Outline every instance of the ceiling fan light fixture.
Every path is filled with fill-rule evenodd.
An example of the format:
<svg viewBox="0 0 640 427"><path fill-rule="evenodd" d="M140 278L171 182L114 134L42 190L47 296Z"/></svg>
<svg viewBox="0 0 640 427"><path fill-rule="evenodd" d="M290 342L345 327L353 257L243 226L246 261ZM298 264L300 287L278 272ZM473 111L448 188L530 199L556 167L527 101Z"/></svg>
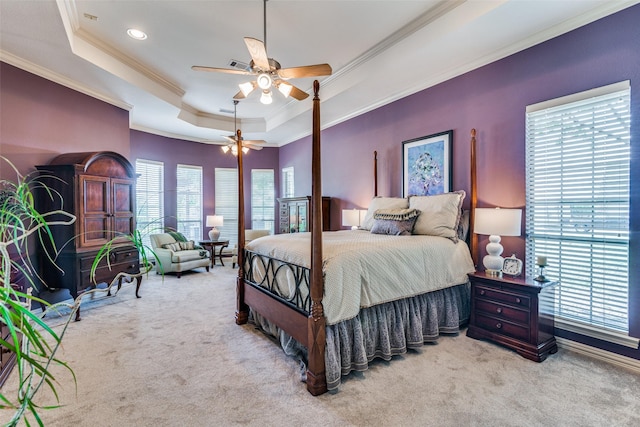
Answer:
<svg viewBox="0 0 640 427"><path fill-rule="evenodd" d="M278 90L283 94L285 98L288 98L291 92L293 87L289 84L284 82L280 82L278 85Z"/></svg>
<svg viewBox="0 0 640 427"><path fill-rule="evenodd" d="M249 148L244 146L242 147L242 151L245 155L246 154L249 152Z"/></svg>
<svg viewBox="0 0 640 427"><path fill-rule="evenodd" d="M263 90L260 100L261 103L266 105L271 104L273 100L272 98L272 94L270 90Z"/></svg>
<svg viewBox="0 0 640 427"><path fill-rule="evenodd" d="M241 91L245 97L249 95L254 89L255 87L253 83L254 82L248 81L250 82L246 82L239 84L239 87Z"/></svg>
<svg viewBox="0 0 640 427"><path fill-rule="evenodd" d="M272 80L269 74L264 73L260 73L262 74L259 74L256 80L258 85L262 90L266 90L270 88L272 84Z"/></svg>
<svg viewBox="0 0 640 427"><path fill-rule="evenodd" d="M225 152L225 154L228 153L229 149L229 146L227 145L223 146L221 148L224 154Z"/></svg>

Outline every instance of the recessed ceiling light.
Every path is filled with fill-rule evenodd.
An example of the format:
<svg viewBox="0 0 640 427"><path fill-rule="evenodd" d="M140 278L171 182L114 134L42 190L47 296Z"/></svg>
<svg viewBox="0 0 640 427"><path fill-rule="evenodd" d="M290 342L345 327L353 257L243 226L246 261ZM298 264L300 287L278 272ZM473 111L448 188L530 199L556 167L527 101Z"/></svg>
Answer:
<svg viewBox="0 0 640 427"><path fill-rule="evenodd" d="M138 40L143 40L147 39L147 34L140 30L134 29L129 29L128 28L127 33L131 38Z"/></svg>

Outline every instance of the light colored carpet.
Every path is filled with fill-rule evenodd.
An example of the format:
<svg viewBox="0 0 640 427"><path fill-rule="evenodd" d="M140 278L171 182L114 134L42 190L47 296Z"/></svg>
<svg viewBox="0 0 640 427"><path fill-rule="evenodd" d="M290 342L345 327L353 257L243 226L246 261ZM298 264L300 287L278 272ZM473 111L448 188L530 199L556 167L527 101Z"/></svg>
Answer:
<svg viewBox="0 0 640 427"><path fill-rule="evenodd" d="M493 344L468 338L463 332L457 337L442 337L437 345L428 346L387 363L375 363L366 373L346 378L338 393L312 397L300 381L298 364L286 356L275 343L250 325L238 326L234 323L236 270L217 266L208 273L201 269L182 277L168 276L163 280L153 273L143 280L140 299L135 299L133 286L126 287L116 296L83 302L83 321L72 324L65 338L61 358L68 361L78 377L77 397L71 376L63 371L58 374L63 408L42 412L46 426L312 426L524 426L640 426L640 375L562 350L542 363L531 362L508 350ZM16 375L12 375L3 389L4 394L15 387ZM6 420L9 414L0 412L0 420Z"/></svg>

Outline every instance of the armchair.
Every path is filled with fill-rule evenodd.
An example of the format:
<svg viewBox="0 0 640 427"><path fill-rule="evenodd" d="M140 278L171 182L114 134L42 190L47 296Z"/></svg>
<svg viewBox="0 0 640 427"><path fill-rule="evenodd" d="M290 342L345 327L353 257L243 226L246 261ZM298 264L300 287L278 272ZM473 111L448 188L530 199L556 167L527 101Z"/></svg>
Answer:
<svg viewBox="0 0 640 427"><path fill-rule="evenodd" d="M169 233L161 233L159 234L151 234L150 237L151 246L157 257L156 268L157 274L175 272L179 279L182 272L201 267L206 267L207 273L210 268L210 259L209 252L201 248L196 248L193 242L179 242Z"/></svg>
<svg viewBox="0 0 640 427"><path fill-rule="evenodd" d="M245 229L245 244L260 237L266 236L270 234L270 230L263 230L255 229L257 230L249 229ZM237 263L238 248L236 244L232 252L232 266L234 269Z"/></svg>

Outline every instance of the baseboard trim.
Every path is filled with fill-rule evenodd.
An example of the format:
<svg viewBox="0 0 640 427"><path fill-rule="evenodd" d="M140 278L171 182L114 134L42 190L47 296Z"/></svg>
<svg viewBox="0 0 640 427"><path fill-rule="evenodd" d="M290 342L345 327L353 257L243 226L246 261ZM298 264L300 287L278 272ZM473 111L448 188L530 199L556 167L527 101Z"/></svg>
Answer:
<svg viewBox="0 0 640 427"><path fill-rule="evenodd" d="M628 369L640 374L640 360L635 359L610 352L560 337L556 337L556 341L559 348L571 351L609 363L623 368Z"/></svg>

